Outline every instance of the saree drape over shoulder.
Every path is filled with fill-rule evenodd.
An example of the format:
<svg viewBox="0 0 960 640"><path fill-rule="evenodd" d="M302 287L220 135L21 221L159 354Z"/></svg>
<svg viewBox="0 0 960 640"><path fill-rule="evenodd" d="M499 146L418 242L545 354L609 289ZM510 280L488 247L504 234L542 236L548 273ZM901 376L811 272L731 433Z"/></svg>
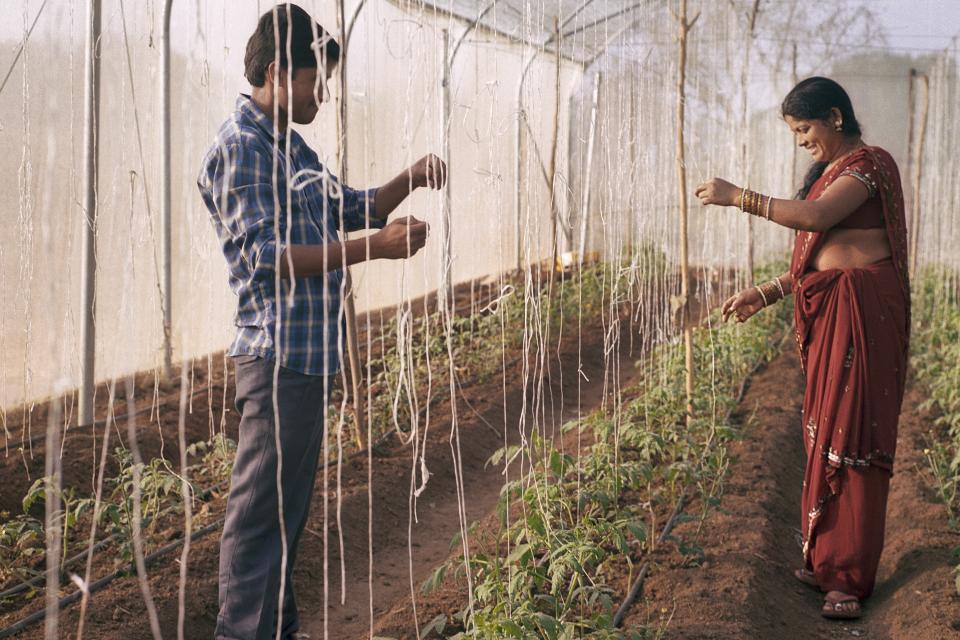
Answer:
<svg viewBox="0 0 960 640"><path fill-rule="evenodd" d="M811 265L827 234L818 232L798 232L790 267L794 282L796 338L807 382L802 415L807 459L802 496L803 558L823 591L836 590L862 598L871 594L883 544L887 491L895 457L898 420L905 386L910 324L910 302L903 198L898 169L888 152L875 147L863 147L842 160L815 182L806 199L815 200L840 176L851 176L866 184L871 196L858 211L879 206L892 252L891 257L863 268L814 271Z"/></svg>

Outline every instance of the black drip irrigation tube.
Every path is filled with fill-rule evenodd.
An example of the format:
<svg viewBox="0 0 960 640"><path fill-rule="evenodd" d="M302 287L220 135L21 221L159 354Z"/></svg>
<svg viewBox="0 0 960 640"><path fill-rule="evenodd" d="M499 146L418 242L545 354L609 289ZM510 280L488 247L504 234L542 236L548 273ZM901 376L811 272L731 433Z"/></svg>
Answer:
<svg viewBox="0 0 960 640"><path fill-rule="evenodd" d="M0 630L0 638L7 638L44 619L47 610L41 609ZM131 564L102 577L88 585L87 592L91 594L102 589L113 581L124 576L136 574L136 562ZM144 557L145 564L149 564L175 550L184 543L184 539L178 539ZM345 457L344 461L349 461L383 445L396 434L390 430L367 448L354 452ZM194 541L223 526L224 518L220 519L192 533L189 540ZM0 595L13 595L44 582L44 576L38 576L27 583L23 583ZM82 589L78 590L58 600L58 611L80 600L83 594ZM94 545L93 551L102 548L116 536L110 536ZM226 481L205 490L201 495L208 494L227 485ZM69 559L68 563L84 556L90 552L90 548Z"/></svg>
<svg viewBox="0 0 960 640"><path fill-rule="evenodd" d="M22 631L31 625L44 619L47 609L41 609L0 631L0 638L6 638ZM102 577L87 586L87 593L91 594L101 589L117 578L137 572L135 562L127 566ZM185 541L181 539L173 542L157 550L144 558L145 564L149 564L179 547ZM76 591L58 600L58 609L61 609L81 599L83 595L83 589L77 589ZM191 534L190 541L195 540L221 527L223 520L219 520L202 528Z"/></svg>
<svg viewBox="0 0 960 640"><path fill-rule="evenodd" d="M650 566L650 560L646 560L642 565L639 573L625 599L615 614L612 623L614 628L621 627L630 609L642 591L643 585ZM682 512L688 500L686 487L678 499L673 512L657 540L658 547L665 542ZM756 364L744 378L739 388L736 399L736 404L739 405L745 394L747 385L759 369L766 365L766 362L761 361ZM786 332L777 344L780 350L790 335Z"/></svg>
<svg viewBox="0 0 960 640"><path fill-rule="evenodd" d="M650 560L646 560L643 564L638 575L624 601L618 609L613 619L613 624L614 628L618 628L622 625L629 610L636 599L640 594L647 574L650 566ZM682 512L687 500L686 489L681 495L668 522L665 525L657 541L658 546L664 543L675 525Z"/></svg>
<svg viewBox="0 0 960 640"><path fill-rule="evenodd" d="M92 552L102 549L117 538L117 534L112 534L65 560L62 564L61 580L66 576L65 568L82 559ZM45 582L46 576L42 574L27 581L23 581L16 585L0 593L0 601L32 588L41 587ZM201 491L195 496L198 500L205 501L213 493L222 490L228 486L230 480L225 480ZM152 516L144 522L143 526L149 526Z"/></svg>
<svg viewBox="0 0 960 640"><path fill-rule="evenodd" d="M46 612L43 608L0 630L0 638L10 637L44 618ZM128 566L117 570L88 585L87 590L90 594L102 589L114 580L136 572L135 562ZM366 448L351 453L344 458L345 462L364 455L381 446L397 434L391 429ZM0 593L0 599L18 594L32 587L39 587L45 580L45 576L41 575ZM145 563L149 564L179 547L185 541L181 539L167 545L145 557ZM192 533L189 540L195 540L221 527L224 520L222 518ZM78 590L60 599L58 603L58 609L62 609L82 598L82 590ZM202 498L227 486L229 481L224 481L205 490L197 495ZM116 539L114 534L94 544L92 550L97 551ZM65 561L64 566L71 564L91 552L91 548L88 548ZM425 416L427 408L425 405L418 413L421 417ZM457 385L460 389L461 396L465 400L462 387L458 378ZM194 392L203 392L209 385ZM483 418L471 407L478 418ZM142 413L149 409L144 409L136 413ZM105 423L100 421L94 425Z"/></svg>

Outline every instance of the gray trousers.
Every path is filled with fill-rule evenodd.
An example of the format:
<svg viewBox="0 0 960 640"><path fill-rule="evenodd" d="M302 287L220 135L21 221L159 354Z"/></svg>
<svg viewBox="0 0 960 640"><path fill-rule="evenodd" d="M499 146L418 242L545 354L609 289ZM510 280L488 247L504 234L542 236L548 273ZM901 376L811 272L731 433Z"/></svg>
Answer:
<svg viewBox="0 0 960 640"><path fill-rule="evenodd" d="M236 407L241 417L237 453L233 469L220 548L219 577L219 611L215 634L218 640L267 640L275 636L282 556L277 487L277 456L273 396L274 361L253 356L236 356ZM292 577L298 543L307 520L323 438L325 397L324 376L309 376L281 367L276 390L279 413L283 508L287 545L286 581L282 608L282 638L289 638L299 627Z"/></svg>

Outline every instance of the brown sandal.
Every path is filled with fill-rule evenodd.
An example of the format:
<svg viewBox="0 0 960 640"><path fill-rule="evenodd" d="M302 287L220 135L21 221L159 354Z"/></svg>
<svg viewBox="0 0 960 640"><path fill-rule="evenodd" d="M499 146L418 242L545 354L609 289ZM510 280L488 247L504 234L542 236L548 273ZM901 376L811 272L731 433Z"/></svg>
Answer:
<svg viewBox="0 0 960 640"><path fill-rule="evenodd" d="M827 593L822 609L822 615L826 618L847 620L859 618L862 613L859 600L854 596L837 591L831 591Z"/></svg>
<svg viewBox="0 0 960 640"><path fill-rule="evenodd" d="M806 569L798 569L793 572L796 579L806 585L816 589L820 588L812 572Z"/></svg>

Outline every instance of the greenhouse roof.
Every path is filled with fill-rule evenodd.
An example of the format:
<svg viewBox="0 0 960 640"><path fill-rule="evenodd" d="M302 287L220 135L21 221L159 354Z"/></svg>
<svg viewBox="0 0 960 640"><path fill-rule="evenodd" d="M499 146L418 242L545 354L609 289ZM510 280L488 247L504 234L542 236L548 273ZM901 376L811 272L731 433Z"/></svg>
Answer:
<svg viewBox="0 0 960 640"><path fill-rule="evenodd" d="M491 32L514 41L555 53L559 50L561 56L574 62L586 64L602 54L610 44L640 21L646 8L661 4L660 0L559 0L555 3L540 3L533 6L521 0L438 0L435 4L425 3L426 8L445 13L468 24L476 23L480 30Z"/></svg>

